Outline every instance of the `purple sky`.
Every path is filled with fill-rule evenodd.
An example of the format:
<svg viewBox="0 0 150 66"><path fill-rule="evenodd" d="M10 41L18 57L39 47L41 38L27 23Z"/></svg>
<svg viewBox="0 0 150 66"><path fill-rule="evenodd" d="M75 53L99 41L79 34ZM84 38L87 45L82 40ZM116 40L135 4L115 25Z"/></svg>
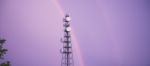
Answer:
<svg viewBox="0 0 150 66"><path fill-rule="evenodd" d="M61 37L63 36L62 16L55 2L57 2L64 13L68 12L71 14L72 20L71 24L80 47L82 53L85 66L150 66L150 0L0 0L0 36L7 40L5 46L9 51L7 52L6 59L11 61L12 66L60 66L61 56L59 49L61 48L62 44L59 42ZM75 60L76 63L79 60Z"/></svg>

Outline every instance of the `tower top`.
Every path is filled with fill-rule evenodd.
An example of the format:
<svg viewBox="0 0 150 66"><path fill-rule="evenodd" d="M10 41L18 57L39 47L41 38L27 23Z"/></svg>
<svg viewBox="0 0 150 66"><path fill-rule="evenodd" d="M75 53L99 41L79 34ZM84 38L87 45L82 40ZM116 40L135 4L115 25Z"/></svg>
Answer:
<svg viewBox="0 0 150 66"><path fill-rule="evenodd" d="M64 22L70 22L71 20L71 18L69 14L66 14L64 20Z"/></svg>

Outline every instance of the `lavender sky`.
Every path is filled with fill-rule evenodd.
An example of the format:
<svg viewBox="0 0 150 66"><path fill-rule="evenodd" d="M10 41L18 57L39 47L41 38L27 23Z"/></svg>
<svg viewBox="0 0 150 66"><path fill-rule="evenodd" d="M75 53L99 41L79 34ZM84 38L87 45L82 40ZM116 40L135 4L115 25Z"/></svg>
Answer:
<svg viewBox="0 0 150 66"><path fill-rule="evenodd" d="M0 36L7 40L5 47L9 50L5 56L6 60L10 60L12 65L13 66L60 66L61 56L59 50L62 46L60 39L63 35L63 28L62 23L63 14L70 12L72 19L71 25L74 32L74 36L76 37L76 41L80 48L76 48L73 50L79 50L82 54L75 53L74 58L75 56L75 66L84 66L80 65L80 61L85 66L150 66L150 0L0 0ZM82 58L76 59L77 55L82 55ZM71 41L75 41L74 39Z"/></svg>

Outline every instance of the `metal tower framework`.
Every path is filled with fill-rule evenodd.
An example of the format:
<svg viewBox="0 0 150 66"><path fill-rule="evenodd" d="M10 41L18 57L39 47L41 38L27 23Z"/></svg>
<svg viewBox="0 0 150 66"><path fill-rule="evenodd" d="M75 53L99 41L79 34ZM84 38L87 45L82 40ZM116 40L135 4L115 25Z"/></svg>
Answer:
<svg viewBox="0 0 150 66"><path fill-rule="evenodd" d="M70 23L71 19L69 15L67 14L63 20L64 24L64 36L62 40L63 46L63 48L61 50L62 55L61 66L74 66L73 56L72 47L71 40L71 36L70 32L71 30Z"/></svg>

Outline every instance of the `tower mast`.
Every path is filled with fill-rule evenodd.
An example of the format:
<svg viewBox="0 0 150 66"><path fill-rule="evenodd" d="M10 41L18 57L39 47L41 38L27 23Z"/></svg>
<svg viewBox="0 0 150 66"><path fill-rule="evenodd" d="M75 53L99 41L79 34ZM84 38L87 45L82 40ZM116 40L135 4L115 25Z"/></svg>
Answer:
<svg viewBox="0 0 150 66"><path fill-rule="evenodd" d="M70 23L71 19L69 15L70 14L66 14L63 20L64 24L64 36L62 40L63 46L63 48L61 50L62 55L61 66L74 66L73 57L72 47L71 40L71 36L70 32L71 30Z"/></svg>

